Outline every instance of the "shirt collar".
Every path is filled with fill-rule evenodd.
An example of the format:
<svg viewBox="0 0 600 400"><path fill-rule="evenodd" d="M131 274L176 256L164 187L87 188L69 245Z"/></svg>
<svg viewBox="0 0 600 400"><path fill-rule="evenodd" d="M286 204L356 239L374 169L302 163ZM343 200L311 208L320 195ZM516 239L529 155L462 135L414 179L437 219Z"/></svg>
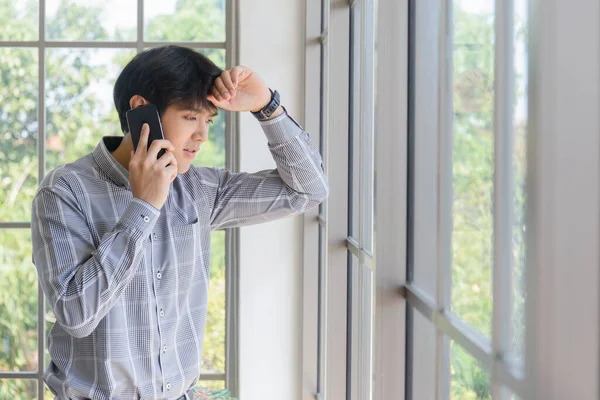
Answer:
<svg viewBox="0 0 600 400"><path fill-rule="evenodd" d="M123 139L123 136L105 136L100 141L95 148L92 154L95 161L100 169L117 185L130 189L129 174L127 170L120 164L116 160L111 153L117 149Z"/></svg>

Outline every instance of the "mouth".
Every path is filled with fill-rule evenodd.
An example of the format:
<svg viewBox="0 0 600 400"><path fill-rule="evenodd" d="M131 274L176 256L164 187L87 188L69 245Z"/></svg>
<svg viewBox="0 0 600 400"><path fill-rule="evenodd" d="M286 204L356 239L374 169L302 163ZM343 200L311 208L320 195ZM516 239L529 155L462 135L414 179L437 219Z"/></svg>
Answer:
<svg viewBox="0 0 600 400"><path fill-rule="evenodd" d="M191 158L194 158L198 151L198 149L193 148L191 149L184 149L184 153L187 157Z"/></svg>

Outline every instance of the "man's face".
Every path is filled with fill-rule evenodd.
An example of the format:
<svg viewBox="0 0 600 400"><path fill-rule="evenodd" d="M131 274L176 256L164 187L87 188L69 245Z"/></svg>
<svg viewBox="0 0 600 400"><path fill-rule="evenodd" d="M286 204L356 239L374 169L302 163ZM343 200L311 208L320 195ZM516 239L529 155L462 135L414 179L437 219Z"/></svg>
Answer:
<svg viewBox="0 0 600 400"><path fill-rule="evenodd" d="M175 148L174 155L178 164L178 175L188 171L194 158L200 150L201 145L207 142L209 127L216 115L216 111L207 109L197 110L193 110L185 109L175 105L167 107L161 118L161 121L165 138L170 141Z"/></svg>

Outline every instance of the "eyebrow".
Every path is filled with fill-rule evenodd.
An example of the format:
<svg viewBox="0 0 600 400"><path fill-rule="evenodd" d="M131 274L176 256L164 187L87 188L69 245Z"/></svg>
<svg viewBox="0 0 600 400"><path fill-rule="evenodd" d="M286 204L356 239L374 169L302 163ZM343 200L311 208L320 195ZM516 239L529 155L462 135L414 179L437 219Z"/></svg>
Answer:
<svg viewBox="0 0 600 400"><path fill-rule="evenodd" d="M201 113L205 110L204 109L192 108L185 108L181 111L189 111L200 114ZM213 117L213 118L218 116L219 115L218 110L216 110L209 116Z"/></svg>

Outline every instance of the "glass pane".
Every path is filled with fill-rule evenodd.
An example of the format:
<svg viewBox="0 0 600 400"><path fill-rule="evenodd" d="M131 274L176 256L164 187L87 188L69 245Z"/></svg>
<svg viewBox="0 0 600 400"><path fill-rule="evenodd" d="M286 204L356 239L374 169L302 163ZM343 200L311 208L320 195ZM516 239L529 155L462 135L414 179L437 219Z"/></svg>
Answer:
<svg viewBox="0 0 600 400"><path fill-rule="evenodd" d="M203 373L224 373L225 369L225 327L226 310L225 249L225 231L214 231L211 235L211 264L210 281L208 301L208 312L204 343L202 367Z"/></svg>
<svg viewBox="0 0 600 400"><path fill-rule="evenodd" d="M0 0L0 40L7 41L31 41L38 40L39 26L38 5L39 1L35 0L22 0L18 1L4 0Z"/></svg>
<svg viewBox="0 0 600 400"><path fill-rule="evenodd" d="M0 399L21 400L30 400L37 399L37 381L33 380L7 379L0 379ZM50 397L52 400L54 397Z"/></svg>
<svg viewBox="0 0 600 400"><path fill-rule="evenodd" d="M137 37L136 25L137 21L137 0L46 0L46 36L48 40L79 41L135 41Z"/></svg>
<svg viewBox="0 0 600 400"><path fill-rule="evenodd" d="M114 108L112 93L115 81L123 67L135 54L135 50L119 49L70 49L55 48L47 49L46 110L47 117L46 136L47 170L49 171L64 163L72 162L92 151L102 136L122 136L118 116Z"/></svg>
<svg viewBox="0 0 600 400"><path fill-rule="evenodd" d="M37 314L38 294L37 273L31 261L31 242L29 230L21 229L11 229L9 230L0 230L0 306L0 359L0 371L36 371L38 365L37 342Z"/></svg>
<svg viewBox="0 0 600 400"><path fill-rule="evenodd" d="M226 164L226 135L225 124L227 112L221 109L218 116L213 121L215 122L210 126L209 135L209 140L201 146L200 152L192 163L197 166L202 166L224 168ZM223 69L225 68L225 50L221 49L201 49L199 51L210 59L218 66Z"/></svg>
<svg viewBox="0 0 600 400"><path fill-rule="evenodd" d="M31 203L37 187L38 167L37 149L38 123L38 56L37 49L19 48L0 48L0 134L2 139L0 143L0 196L2 203L0 210L0 221L28 221L31 216Z"/></svg>
<svg viewBox="0 0 600 400"><path fill-rule="evenodd" d="M481 364L456 343L451 342L450 346L451 356L451 367L450 374L451 378L450 395L451 400L491 400L491 392L488 373Z"/></svg>
<svg viewBox="0 0 600 400"><path fill-rule="evenodd" d="M513 243L514 266L513 277L514 286L513 293L512 334L512 342L513 356L519 363L523 364L525 325L525 299L526 293L525 284L525 200L526 152L526 139L528 118L527 111L527 0L515 0L515 23L515 52L514 61L516 93L515 97L514 120L515 145L514 164L515 196L514 200L515 220Z"/></svg>
<svg viewBox="0 0 600 400"><path fill-rule="evenodd" d="M224 42L226 35L226 15L225 0L144 0L144 40L149 41L211 41Z"/></svg>
<svg viewBox="0 0 600 400"><path fill-rule="evenodd" d="M491 287L493 244L492 208L494 163L493 107L494 95L494 0L455 0L454 5L454 43L453 58L454 70L453 85L454 89L453 104L454 119L453 130L453 178L452 289L452 309L461 318L489 337L491 333L492 294Z"/></svg>
<svg viewBox="0 0 600 400"><path fill-rule="evenodd" d="M200 380L196 386L201 388L212 389L225 389L225 381L218 381Z"/></svg>
<svg viewBox="0 0 600 400"><path fill-rule="evenodd" d="M412 336L413 340L412 357L412 396L409 398L423 400L436 400L436 394L436 376L436 331L435 326L418 311L411 307L410 309L413 316L413 331Z"/></svg>

